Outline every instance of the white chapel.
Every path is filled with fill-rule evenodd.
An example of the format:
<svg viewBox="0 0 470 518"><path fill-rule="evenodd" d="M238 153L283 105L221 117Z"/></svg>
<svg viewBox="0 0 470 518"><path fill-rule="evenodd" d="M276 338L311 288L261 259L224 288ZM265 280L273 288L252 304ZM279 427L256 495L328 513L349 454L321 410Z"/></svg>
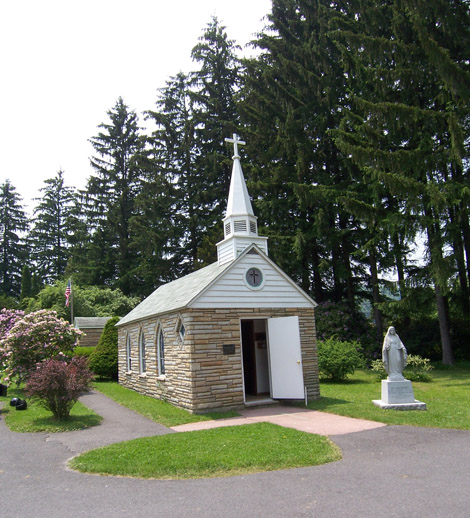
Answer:
<svg viewBox="0 0 470 518"><path fill-rule="evenodd" d="M234 147L232 175L226 213L223 221L224 239L217 244L217 262L158 288L119 322L119 383L141 393L166 400L176 405L198 413L221 409L229 409L281 400L301 400L319 397L318 369L314 314L316 303L268 257L268 238L258 235L257 219L254 213L244 177L238 147L244 144L235 133L229 141Z"/></svg>

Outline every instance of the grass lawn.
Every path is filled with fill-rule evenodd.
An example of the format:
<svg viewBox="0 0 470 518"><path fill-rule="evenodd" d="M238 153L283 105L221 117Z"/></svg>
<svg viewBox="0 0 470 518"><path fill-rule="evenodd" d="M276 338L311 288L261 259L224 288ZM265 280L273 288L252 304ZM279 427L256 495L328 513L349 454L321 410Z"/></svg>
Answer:
<svg viewBox="0 0 470 518"><path fill-rule="evenodd" d="M430 371L433 381L428 383L418 382L413 382L414 398L427 404L427 411L404 411L384 410L372 404L372 399L381 399L381 385L372 371L358 371L346 381L340 382L320 381L321 400L309 402L308 407L312 409L325 411L344 416L360 418L396 425L407 425L429 427L463 429L470 429L470 368L457 368Z"/></svg>
<svg viewBox="0 0 470 518"><path fill-rule="evenodd" d="M202 415L193 414L183 409L178 408L164 401L140 394L133 390L123 387L116 382L96 381L94 385L95 388L118 403L147 417L163 425L170 427L187 423L205 421L215 419L233 417L240 414L234 412L210 413Z"/></svg>
<svg viewBox="0 0 470 518"><path fill-rule="evenodd" d="M82 454L70 461L70 467L84 472L145 478L172 479L204 478L230 476L265 471L317 465L339 460L341 456L339 448L330 442L327 438L282 427L268 423L258 423L242 426L237 426L143 438L108 446Z"/></svg>
<svg viewBox="0 0 470 518"><path fill-rule="evenodd" d="M83 429L97 425L101 422L102 418L94 412L78 402L73 406L69 420L58 421L53 418L52 413L41 407L38 403L32 402L27 398L28 408L24 411L19 411L14 408L9 406L9 402L12 397L19 397L25 400L24 391L20 388L9 387L7 397L0 397L0 401L4 402L2 413L5 417L5 421L7 425L12 431L19 432L46 432L50 433Z"/></svg>

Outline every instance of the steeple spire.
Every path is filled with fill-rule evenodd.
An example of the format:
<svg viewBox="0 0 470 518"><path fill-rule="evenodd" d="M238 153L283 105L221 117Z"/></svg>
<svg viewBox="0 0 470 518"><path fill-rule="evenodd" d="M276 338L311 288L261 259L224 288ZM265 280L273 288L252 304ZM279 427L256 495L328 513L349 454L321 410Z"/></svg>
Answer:
<svg viewBox="0 0 470 518"><path fill-rule="evenodd" d="M238 135L234 133L232 139L226 138L225 142L233 143L234 147L233 164L231 181L229 194L226 213L226 217L234 215L249 215L254 216L253 210L243 174L240 159L238 152L238 145L245 145L245 141L238 140Z"/></svg>
<svg viewBox="0 0 470 518"><path fill-rule="evenodd" d="M223 221L225 239L217 244L218 252L218 260L220 265L224 264L235 259L247 247L254 243L267 254L267 238L258 236L257 225L257 219L254 214L244 177L238 152L238 146L245 145L244 141L239 140L238 135L234 134L232 139L226 138L225 141L233 143L234 147L233 164L229 195L227 205L226 215Z"/></svg>

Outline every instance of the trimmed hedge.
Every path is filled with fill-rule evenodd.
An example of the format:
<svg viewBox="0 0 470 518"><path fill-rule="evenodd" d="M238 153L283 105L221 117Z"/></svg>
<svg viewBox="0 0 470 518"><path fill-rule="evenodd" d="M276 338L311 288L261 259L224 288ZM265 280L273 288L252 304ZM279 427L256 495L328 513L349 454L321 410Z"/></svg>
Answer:
<svg viewBox="0 0 470 518"><path fill-rule="evenodd" d="M117 316L111 318L106 324L98 343L89 357L89 364L90 368L95 375L105 378L110 378L114 380L118 380L118 331L115 325L121 319Z"/></svg>
<svg viewBox="0 0 470 518"><path fill-rule="evenodd" d="M95 349L95 347L87 346L86 347L82 346L76 346L73 352L73 356L76 357L84 357L89 358Z"/></svg>

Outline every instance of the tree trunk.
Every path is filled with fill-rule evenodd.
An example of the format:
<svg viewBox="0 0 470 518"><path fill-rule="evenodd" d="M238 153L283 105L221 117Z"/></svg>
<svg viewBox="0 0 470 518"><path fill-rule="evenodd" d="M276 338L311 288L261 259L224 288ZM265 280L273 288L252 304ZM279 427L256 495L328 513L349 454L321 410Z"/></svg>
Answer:
<svg viewBox="0 0 470 518"><path fill-rule="evenodd" d="M332 259L333 285L333 290L332 297L335 302L339 302L342 298L342 292L341 281L340 276L338 272L338 266L340 265L341 257L340 251L339 247L335 245L332 249Z"/></svg>
<svg viewBox="0 0 470 518"><path fill-rule="evenodd" d="M470 279L470 228L468 220L468 211L463 208L461 217L462 225L462 233L465 252L466 263L467 271L467 278Z"/></svg>
<svg viewBox="0 0 470 518"><path fill-rule="evenodd" d="M441 339L442 355L442 362L446 365L453 365L454 359L452 348L452 343L450 335L450 324L446 298L443 294L438 273L434 273L434 279L437 309ZM425 214L429 222L426 227L428 238L428 244L430 251L431 265L435 270L442 261L442 248L440 230L438 226L432 223L434 220L432 211L425 206Z"/></svg>
<svg viewBox="0 0 470 518"><path fill-rule="evenodd" d="M392 241L395 260L395 264L397 271L398 280L398 284L400 292L400 297L402 298L404 293L405 287L405 281L404 266L403 259L401 253L401 249L399 237L395 232L391 239Z"/></svg>
<svg viewBox="0 0 470 518"><path fill-rule="evenodd" d="M312 257L313 279L313 292L315 301L319 303L323 301L323 291L322 280L319 268L320 259L315 245L312 250Z"/></svg>
<svg viewBox="0 0 470 518"><path fill-rule="evenodd" d="M346 278L347 299L349 307L353 311L355 311L354 282L352 270L351 266L350 251L350 244L348 240L347 235L344 231L348 228L348 223L344 215L340 214L339 221L342 236L341 241L342 261L345 272Z"/></svg>
<svg viewBox="0 0 470 518"><path fill-rule="evenodd" d="M450 334L450 326L448 310L447 298L442 295L440 289L437 285L435 289L436 296L436 300L439 322L439 326L441 339L442 353L442 363L445 365L453 365L455 362Z"/></svg>
<svg viewBox="0 0 470 518"><path fill-rule="evenodd" d="M470 299L464 254L464 248L462 235L457 226L455 211L453 207L449 207L448 211L452 227L452 238L453 250L457 268L461 293L461 302L463 314L468 318L470 315Z"/></svg>
<svg viewBox="0 0 470 518"><path fill-rule="evenodd" d="M383 325L381 312L378 306L380 302L380 296L378 274L375 248L371 248L370 251L369 259L371 278L372 291L373 305L373 316L376 327L376 331L377 339L379 343L383 340Z"/></svg>

